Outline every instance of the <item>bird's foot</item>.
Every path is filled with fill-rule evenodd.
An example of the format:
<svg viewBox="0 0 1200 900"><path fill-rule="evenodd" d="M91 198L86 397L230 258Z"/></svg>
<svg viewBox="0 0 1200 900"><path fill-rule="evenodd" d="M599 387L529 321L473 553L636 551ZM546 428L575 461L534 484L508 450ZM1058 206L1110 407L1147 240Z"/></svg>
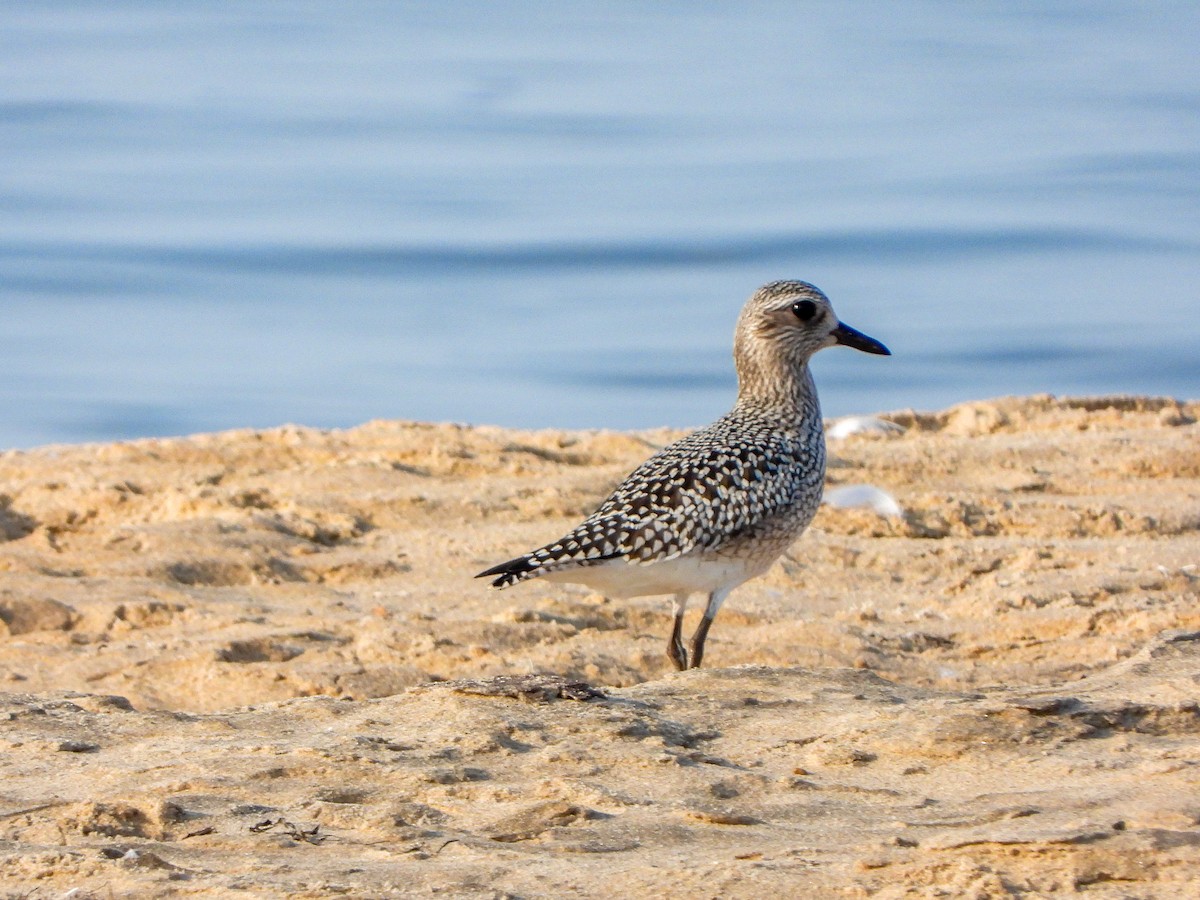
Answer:
<svg viewBox="0 0 1200 900"><path fill-rule="evenodd" d="M700 668L704 653L704 647L708 632L713 620L707 616L702 618L692 639L691 656L691 668Z"/></svg>
<svg viewBox="0 0 1200 900"><path fill-rule="evenodd" d="M688 669L688 654L682 639L682 624L683 616L681 611L675 614L672 632L667 647L667 655L677 670L682 671Z"/></svg>
<svg viewBox="0 0 1200 900"><path fill-rule="evenodd" d="M668 643L667 652L667 656L678 671L685 671L688 667L688 654L681 639L677 637Z"/></svg>

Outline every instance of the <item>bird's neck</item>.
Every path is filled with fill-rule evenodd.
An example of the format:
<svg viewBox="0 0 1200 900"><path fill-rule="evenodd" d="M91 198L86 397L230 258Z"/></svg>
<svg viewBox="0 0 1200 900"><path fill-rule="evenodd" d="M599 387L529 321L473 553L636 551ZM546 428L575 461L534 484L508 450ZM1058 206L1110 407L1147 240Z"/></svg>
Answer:
<svg viewBox="0 0 1200 900"><path fill-rule="evenodd" d="M739 385L737 407L743 411L775 416L798 427L809 426L822 420L816 389L807 361L799 362L787 359L770 359L758 354L740 354L737 359L738 379Z"/></svg>

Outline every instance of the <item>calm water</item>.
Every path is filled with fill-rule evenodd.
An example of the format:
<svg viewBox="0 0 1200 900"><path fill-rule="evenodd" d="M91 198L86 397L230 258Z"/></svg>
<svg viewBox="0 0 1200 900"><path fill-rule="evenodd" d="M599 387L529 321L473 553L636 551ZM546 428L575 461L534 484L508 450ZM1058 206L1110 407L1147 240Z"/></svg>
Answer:
<svg viewBox="0 0 1200 900"><path fill-rule="evenodd" d="M0 447L284 424L347 426L380 416L550 426L699 425L725 410L734 390L728 342L739 304L762 281L802 277L824 288L845 321L890 344L892 359L831 349L814 366L830 416L1029 392L1200 394L1200 3L1017 3L503 4L60 2L0 4Z"/></svg>

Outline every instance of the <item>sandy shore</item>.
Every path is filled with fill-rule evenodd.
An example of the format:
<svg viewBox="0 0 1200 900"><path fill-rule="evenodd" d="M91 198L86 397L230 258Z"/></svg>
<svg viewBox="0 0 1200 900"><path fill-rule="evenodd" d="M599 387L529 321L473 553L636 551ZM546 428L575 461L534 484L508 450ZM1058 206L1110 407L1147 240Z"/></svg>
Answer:
<svg viewBox="0 0 1200 900"><path fill-rule="evenodd" d="M665 600L611 601L582 589L535 582L497 593L470 577L482 568L555 537L591 509L632 466L678 433L528 432L382 421L339 433L296 428L0 453L0 897L91 898L170 896L792 897L1181 897L1200 891L1200 404L1153 398L1027 398L972 403L935 414L887 413L903 431L831 441L830 487L870 483L896 497L904 516L828 507L771 573L733 593L710 635L705 670L674 674L663 655L670 617Z"/></svg>

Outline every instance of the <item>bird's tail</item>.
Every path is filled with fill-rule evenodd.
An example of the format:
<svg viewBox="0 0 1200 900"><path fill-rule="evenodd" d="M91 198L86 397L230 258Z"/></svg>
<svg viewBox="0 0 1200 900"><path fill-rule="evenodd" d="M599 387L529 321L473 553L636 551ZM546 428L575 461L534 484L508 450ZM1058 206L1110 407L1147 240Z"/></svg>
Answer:
<svg viewBox="0 0 1200 900"><path fill-rule="evenodd" d="M621 557L622 553L619 549L611 548L605 553L594 547L583 550L576 549L572 552L565 552L563 542L558 542L538 549L483 571L474 577L495 577L491 584L493 588L501 589L523 581L562 569L597 565Z"/></svg>
<svg viewBox="0 0 1200 900"><path fill-rule="evenodd" d="M498 589L507 587L543 573L545 569L539 562L535 561L536 552L507 561L477 574L476 578L498 576L492 581L491 586Z"/></svg>

